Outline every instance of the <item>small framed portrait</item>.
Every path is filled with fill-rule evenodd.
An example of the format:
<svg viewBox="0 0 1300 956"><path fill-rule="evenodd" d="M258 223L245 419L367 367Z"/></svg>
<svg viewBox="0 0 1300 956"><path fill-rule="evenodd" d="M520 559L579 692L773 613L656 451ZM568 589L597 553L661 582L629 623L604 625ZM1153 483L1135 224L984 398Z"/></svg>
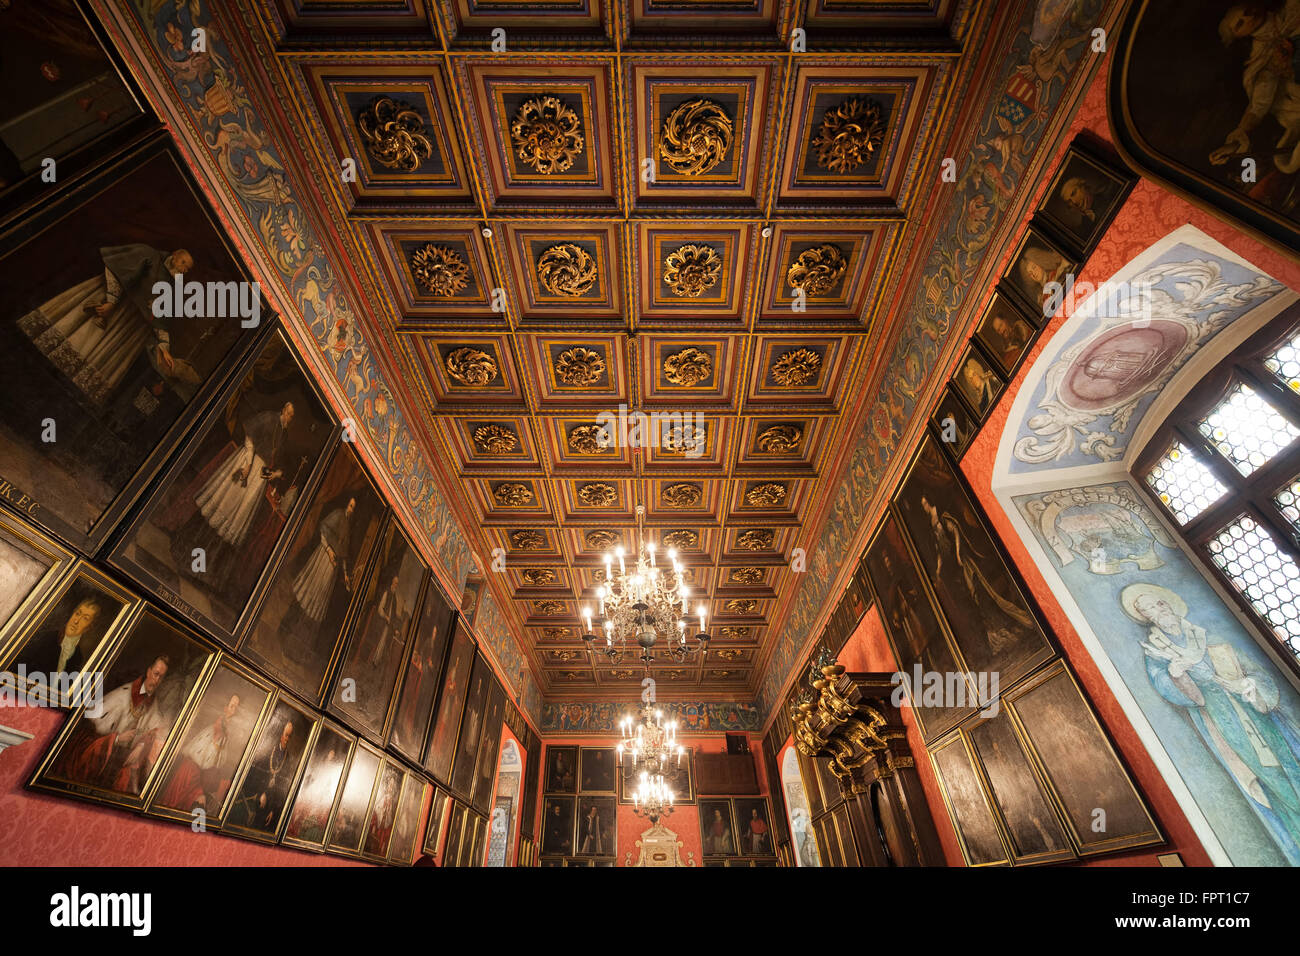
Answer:
<svg viewBox="0 0 1300 956"><path fill-rule="evenodd" d="M368 744L359 741L347 771L346 781L331 820L326 848L328 852L349 856L356 856L360 853L362 838L368 820L372 793L375 788L382 761L382 755Z"/></svg>
<svg viewBox="0 0 1300 956"><path fill-rule="evenodd" d="M60 575L73 561L72 553L44 534L0 510L0 660L10 636L28 620L27 612L35 607L55 583Z"/></svg>
<svg viewBox="0 0 1300 956"><path fill-rule="evenodd" d="M355 739L339 727L324 720L316 737L312 743L307 763L295 793L281 843L294 847L319 851L323 849L331 816L342 785Z"/></svg>
<svg viewBox="0 0 1300 956"><path fill-rule="evenodd" d="M446 842L439 861L441 866L446 867L459 866L461 847L467 823L468 808L453 798L449 800L447 814L448 821Z"/></svg>
<svg viewBox="0 0 1300 956"><path fill-rule="evenodd" d="M930 419L932 428L954 460L958 462L978 430L978 424L950 382L944 389Z"/></svg>
<svg viewBox="0 0 1300 956"><path fill-rule="evenodd" d="M1036 328L1015 304L1000 293L995 293L976 330L975 337L985 349L1005 378L1010 381L1033 342L1037 333Z"/></svg>
<svg viewBox="0 0 1300 956"><path fill-rule="evenodd" d="M739 851L745 856L752 857L775 856L775 845L771 825L771 820L767 800L763 798L732 798L734 820L738 838Z"/></svg>
<svg viewBox="0 0 1300 956"><path fill-rule="evenodd" d="M279 833L285 818L285 812L315 728L315 718L285 695L280 694L258 732L257 738L226 818L224 831L272 843ZM329 794L331 806L333 794Z"/></svg>
<svg viewBox="0 0 1300 956"><path fill-rule="evenodd" d="M543 811L541 852L546 855L571 855L574 851L575 819L576 810L575 797L563 795L547 795L544 800Z"/></svg>
<svg viewBox="0 0 1300 956"><path fill-rule="evenodd" d="M402 769L392 758L386 758L372 802L367 819L361 854L364 859L379 862L387 858L402 792L404 774Z"/></svg>
<svg viewBox="0 0 1300 956"><path fill-rule="evenodd" d="M546 793L577 793L577 774L578 748L574 746L547 747L546 756L545 779L544 789Z"/></svg>
<svg viewBox="0 0 1300 956"><path fill-rule="evenodd" d="M701 799L698 804L703 852L704 857L733 857L738 855L732 806L729 799Z"/></svg>
<svg viewBox="0 0 1300 956"><path fill-rule="evenodd" d="M1002 281L1006 291L1023 304L1035 324L1041 328L1056 314L1060 304L1056 288L1066 286L1069 278L1077 269L1077 263L1045 236L1031 227L1026 233L1012 258Z"/></svg>
<svg viewBox="0 0 1300 956"><path fill-rule="evenodd" d="M583 795L578 802L579 813L577 838L574 853L581 856L611 856L616 854L616 798L612 796L593 796Z"/></svg>
<svg viewBox="0 0 1300 956"><path fill-rule="evenodd" d="M441 841L445 833L448 816L447 811L450 795L440 788L435 786L433 790L422 849L424 855L436 858L441 848Z"/></svg>
<svg viewBox="0 0 1300 956"><path fill-rule="evenodd" d="M616 793L617 776L616 757L614 748L605 748L583 747L580 751L580 793L612 794Z"/></svg>
<svg viewBox="0 0 1300 956"><path fill-rule="evenodd" d="M1096 149L1086 147L1077 139L1068 150L1037 211L1036 220L1041 220L1047 229L1060 239L1064 247L1083 259L1092 252L1123 203L1136 180L1131 174L1100 157Z"/></svg>
<svg viewBox="0 0 1300 956"><path fill-rule="evenodd" d="M974 343L968 347L959 364L950 383L966 403L977 422L983 423L1006 385L990 361Z"/></svg>
<svg viewBox="0 0 1300 956"><path fill-rule="evenodd" d="M79 692L91 678L95 664L140 601L89 564L80 561L18 634L11 650L0 657L1 669L11 674L15 691L25 693L29 700L44 705L70 707L80 700Z"/></svg>
<svg viewBox="0 0 1300 956"><path fill-rule="evenodd" d="M387 861L395 865L408 866L414 862L420 820L427 794L432 787L415 774L407 772L404 779L401 800L394 823Z"/></svg>

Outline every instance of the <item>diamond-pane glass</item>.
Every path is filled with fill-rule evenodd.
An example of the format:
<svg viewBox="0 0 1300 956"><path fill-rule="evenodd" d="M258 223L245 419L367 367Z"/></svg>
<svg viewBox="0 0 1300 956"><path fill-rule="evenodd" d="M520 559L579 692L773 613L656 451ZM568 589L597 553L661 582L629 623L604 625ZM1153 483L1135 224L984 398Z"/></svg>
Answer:
<svg viewBox="0 0 1300 956"><path fill-rule="evenodd" d="M1206 465L1202 462L1181 441L1175 441L1146 476L1146 481L1181 524L1186 524L1223 496L1227 491Z"/></svg>
<svg viewBox="0 0 1300 956"><path fill-rule="evenodd" d="M1297 476L1284 488L1275 495L1274 500L1281 512L1296 530L1300 532L1300 476Z"/></svg>
<svg viewBox="0 0 1300 956"><path fill-rule="evenodd" d="M1269 530L1260 526L1248 515L1244 515L1225 528L1206 544L1212 559L1230 578L1260 615L1271 624L1280 637L1294 651L1300 654L1300 569L1289 553L1279 550Z"/></svg>
<svg viewBox="0 0 1300 956"><path fill-rule="evenodd" d="M1264 359L1264 364L1294 391L1300 394L1300 333Z"/></svg>
<svg viewBox="0 0 1300 956"><path fill-rule="evenodd" d="M1199 429L1243 475L1249 475L1274 457L1300 435L1300 430L1294 426L1271 405L1245 384L1238 384L1198 425Z"/></svg>

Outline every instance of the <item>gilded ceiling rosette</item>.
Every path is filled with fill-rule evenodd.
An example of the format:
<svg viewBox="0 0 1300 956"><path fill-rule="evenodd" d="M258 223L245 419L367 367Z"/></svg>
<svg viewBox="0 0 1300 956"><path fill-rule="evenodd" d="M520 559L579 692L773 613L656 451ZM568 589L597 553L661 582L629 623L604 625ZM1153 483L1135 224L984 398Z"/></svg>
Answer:
<svg viewBox="0 0 1300 956"><path fill-rule="evenodd" d="M848 174L870 161L883 142L885 123L881 108L876 102L860 97L850 97L827 111L811 144L817 151L817 161L820 166L839 174Z"/></svg>
<svg viewBox="0 0 1300 956"><path fill-rule="evenodd" d="M429 243L412 253L410 265L412 273L418 285L432 296L449 297L459 294L469 284L469 267L458 253L449 247Z"/></svg>
<svg viewBox="0 0 1300 956"><path fill-rule="evenodd" d="M538 279L550 294L573 298L580 297L588 293L599 278L595 259L587 251L572 243L562 243L545 249L538 259L537 268Z"/></svg>
<svg viewBox="0 0 1300 956"><path fill-rule="evenodd" d="M815 382L821 367L822 359L818 353L806 348L799 348L783 353L771 367L772 378L781 386L794 387Z"/></svg>
<svg viewBox="0 0 1300 956"><path fill-rule="evenodd" d="M584 347L572 347L561 352L556 356L554 368L557 378L566 385L577 387L586 387L596 384L604 376L607 367L604 357L600 352Z"/></svg>
<svg viewBox="0 0 1300 956"><path fill-rule="evenodd" d="M713 360L707 352L695 347L689 347L664 358L663 367L664 377L670 384L682 386L694 386L709 378L713 370Z"/></svg>
<svg viewBox="0 0 1300 956"><path fill-rule="evenodd" d="M418 110L410 104L397 101L385 95L374 99L358 114L357 123L365 148L374 161L385 167L403 172L412 172L418 169L422 162L433 155L433 144L426 134L424 121Z"/></svg>
<svg viewBox="0 0 1300 956"><path fill-rule="evenodd" d="M685 244L667 255L664 262L663 280L673 294L680 297L698 297L716 284L721 273L722 262L716 251L710 246L699 244Z"/></svg>
<svg viewBox="0 0 1300 956"><path fill-rule="evenodd" d="M447 355L443 364L449 376L460 384L472 387L483 387L497 378L499 370L495 361L491 355L479 349L468 347L453 349Z"/></svg>
<svg viewBox="0 0 1300 956"><path fill-rule="evenodd" d="M829 292L847 271L847 261L839 248L829 243L803 250L788 267L786 278L789 287L802 291L806 297L822 296Z"/></svg>
<svg viewBox="0 0 1300 956"><path fill-rule="evenodd" d="M540 174L547 175L563 172L571 168L585 145L579 115L558 97L553 95L529 98L520 105L515 114L510 129L512 143L520 160Z"/></svg>
<svg viewBox="0 0 1300 956"><path fill-rule="evenodd" d="M705 99L694 99L677 105L664 119L659 146L659 155L674 172L689 176L700 175L707 172L725 159L733 141L733 122L719 104Z"/></svg>
<svg viewBox="0 0 1300 956"><path fill-rule="evenodd" d="M796 449L802 437L802 430L797 426L790 424L778 424L771 426L764 430L757 436L756 443L760 451L771 453L783 453L792 451Z"/></svg>

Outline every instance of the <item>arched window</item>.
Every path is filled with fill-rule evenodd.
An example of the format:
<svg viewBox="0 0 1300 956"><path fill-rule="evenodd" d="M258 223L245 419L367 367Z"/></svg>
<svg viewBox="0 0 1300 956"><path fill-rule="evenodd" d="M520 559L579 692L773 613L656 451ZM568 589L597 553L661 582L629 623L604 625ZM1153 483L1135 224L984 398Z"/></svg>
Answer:
<svg viewBox="0 0 1300 956"><path fill-rule="evenodd" d="M1289 652L1283 656L1294 664L1300 656L1300 327L1292 308L1222 359L1178 404L1134 461L1134 476L1169 515L1191 547L1236 598L1241 607ZM1125 362L1123 354L1110 357L1118 364Z"/></svg>

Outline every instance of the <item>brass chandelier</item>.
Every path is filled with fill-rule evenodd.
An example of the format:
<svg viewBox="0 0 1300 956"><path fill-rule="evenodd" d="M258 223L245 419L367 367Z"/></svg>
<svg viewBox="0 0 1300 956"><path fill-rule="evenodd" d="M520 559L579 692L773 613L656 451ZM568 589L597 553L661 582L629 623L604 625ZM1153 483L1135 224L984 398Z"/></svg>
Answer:
<svg viewBox="0 0 1300 956"><path fill-rule="evenodd" d="M628 653L635 653L647 668L658 656L681 664L693 659L697 653L702 661L707 650L709 637L706 627L706 607L701 603L696 610L699 626L694 647L687 643L690 591L675 549L669 548L663 562L658 558L655 543L645 537L643 526L644 505L637 505L638 537L635 558L630 560L622 545L604 553L604 583L596 589L597 615L594 622L591 606L584 606L582 612L586 625L585 640L589 653L600 652L612 663L619 663ZM596 620L603 635L603 643L598 643Z"/></svg>
<svg viewBox="0 0 1300 956"><path fill-rule="evenodd" d="M662 817L671 813L674 807L674 794L668 783L668 775L674 766L679 766L685 750L676 741L677 721L664 722L662 712L654 707L651 701L642 706L639 722L629 715L620 722L621 741L617 747L617 761L620 768L629 760L636 775L636 786L632 793L634 814L647 818L654 825Z"/></svg>

